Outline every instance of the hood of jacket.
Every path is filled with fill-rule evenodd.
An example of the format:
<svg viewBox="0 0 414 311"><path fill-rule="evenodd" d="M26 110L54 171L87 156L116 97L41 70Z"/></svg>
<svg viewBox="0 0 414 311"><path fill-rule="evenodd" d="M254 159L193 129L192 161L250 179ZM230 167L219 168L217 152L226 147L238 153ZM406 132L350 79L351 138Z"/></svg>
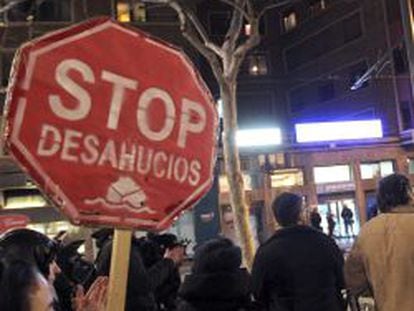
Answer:
<svg viewBox="0 0 414 311"><path fill-rule="evenodd" d="M191 274L186 277L179 291L180 298L189 303L198 309L204 309L203 306L208 307L212 310L231 310L244 303L248 303L250 296L250 277L246 269L238 269L237 271L227 272L222 272L203 274Z"/></svg>

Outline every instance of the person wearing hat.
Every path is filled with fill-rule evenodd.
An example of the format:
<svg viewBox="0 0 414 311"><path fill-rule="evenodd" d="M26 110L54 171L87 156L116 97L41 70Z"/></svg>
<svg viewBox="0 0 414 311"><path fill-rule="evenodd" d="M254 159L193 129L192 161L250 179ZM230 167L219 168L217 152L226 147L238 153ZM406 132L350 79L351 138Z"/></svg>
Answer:
<svg viewBox="0 0 414 311"><path fill-rule="evenodd" d="M222 238L209 241L197 248L194 257L194 262L191 274L186 276L178 294L180 300L177 311L233 311L248 310L250 307L250 277L246 269L240 268L242 262L241 251L239 247L235 246L231 240Z"/></svg>
<svg viewBox="0 0 414 311"><path fill-rule="evenodd" d="M272 204L274 215L281 228L275 232L273 236L259 248L256 254L252 270L252 283L253 295L260 310L273 311L341 311L346 309L341 293L344 288L343 265L343 256L335 241L320 231L305 224L303 213L303 202L301 197L293 193L285 192L278 196Z"/></svg>

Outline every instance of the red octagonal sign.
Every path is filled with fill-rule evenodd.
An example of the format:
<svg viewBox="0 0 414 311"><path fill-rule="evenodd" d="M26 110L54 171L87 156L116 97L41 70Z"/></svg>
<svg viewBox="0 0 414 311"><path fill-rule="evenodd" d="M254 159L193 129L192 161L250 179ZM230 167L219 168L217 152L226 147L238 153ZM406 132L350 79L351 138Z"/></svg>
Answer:
<svg viewBox="0 0 414 311"><path fill-rule="evenodd" d="M23 45L15 59L7 101L8 107L6 137L10 152L32 177L47 196L76 224L96 224L162 230L168 227L176 215L190 207L204 195L211 185L215 154L215 141L217 116L210 93L190 62L179 50L136 30L127 28L107 19L96 19L45 36Z"/></svg>

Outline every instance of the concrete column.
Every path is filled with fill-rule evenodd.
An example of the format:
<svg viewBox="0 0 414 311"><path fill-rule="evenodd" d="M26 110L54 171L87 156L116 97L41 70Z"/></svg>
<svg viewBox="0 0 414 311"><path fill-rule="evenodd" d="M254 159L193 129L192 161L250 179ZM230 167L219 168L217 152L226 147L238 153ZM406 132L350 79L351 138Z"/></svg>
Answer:
<svg viewBox="0 0 414 311"><path fill-rule="evenodd" d="M312 165L308 165L304 167L304 176L305 186L307 190L307 201L308 207L318 206L318 199L316 185L314 181L313 171L313 167Z"/></svg>
<svg viewBox="0 0 414 311"><path fill-rule="evenodd" d="M273 234L276 229L276 223L271 206L273 199L271 180L271 176L268 173L264 172L263 175L264 207L264 219L265 235L266 239L270 237Z"/></svg>
<svg viewBox="0 0 414 311"><path fill-rule="evenodd" d="M396 168L395 166L396 172L406 175L410 174L409 173L408 162L408 159L406 155L400 155L395 159L396 163Z"/></svg>
<svg viewBox="0 0 414 311"><path fill-rule="evenodd" d="M360 165L360 161L353 161L352 164L352 168L355 186L355 195L356 205L358 209L359 214L360 224L362 225L367 221L366 212L366 201L365 194L361 178Z"/></svg>

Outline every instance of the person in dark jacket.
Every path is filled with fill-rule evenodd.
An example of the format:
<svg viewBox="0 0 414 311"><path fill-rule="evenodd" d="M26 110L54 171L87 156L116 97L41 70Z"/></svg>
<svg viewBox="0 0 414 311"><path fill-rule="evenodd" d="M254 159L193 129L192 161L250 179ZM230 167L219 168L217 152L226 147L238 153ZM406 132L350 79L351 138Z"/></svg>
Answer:
<svg viewBox="0 0 414 311"><path fill-rule="evenodd" d="M228 239L216 239L207 242L198 248L196 250L191 274L186 277L178 293L180 300L177 311L235 311L248 310L250 306L250 278L246 269L240 268L241 262L241 250Z"/></svg>
<svg viewBox="0 0 414 311"><path fill-rule="evenodd" d="M303 224L302 198L295 194L285 192L276 198L272 205L273 212L277 221L282 227L265 243L259 248L256 254L252 270L252 280L253 294L258 306L259 310L284 311L341 311L346 309L340 292L344 287L343 267L344 261L340 250L332 239L321 232L309 226Z"/></svg>
<svg viewBox="0 0 414 311"><path fill-rule="evenodd" d="M176 264L182 260L182 256L179 250L172 250L166 253L164 257L149 268L146 268L137 240L133 239L132 241L129 264L126 303L125 310L130 311L154 311L158 310L155 298L155 291L174 273ZM104 276L108 276L110 271L110 267L112 247L112 240L108 240L101 250L96 262L97 275Z"/></svg>
<svg viewBox="0 0 414 311"><path fill-rule="evenodd" d="M323 229L321 226L322 219L317 209L318 208L313 208L311 212L310 213L310 222L312 227L318 230L323 231Z"/></svg>

